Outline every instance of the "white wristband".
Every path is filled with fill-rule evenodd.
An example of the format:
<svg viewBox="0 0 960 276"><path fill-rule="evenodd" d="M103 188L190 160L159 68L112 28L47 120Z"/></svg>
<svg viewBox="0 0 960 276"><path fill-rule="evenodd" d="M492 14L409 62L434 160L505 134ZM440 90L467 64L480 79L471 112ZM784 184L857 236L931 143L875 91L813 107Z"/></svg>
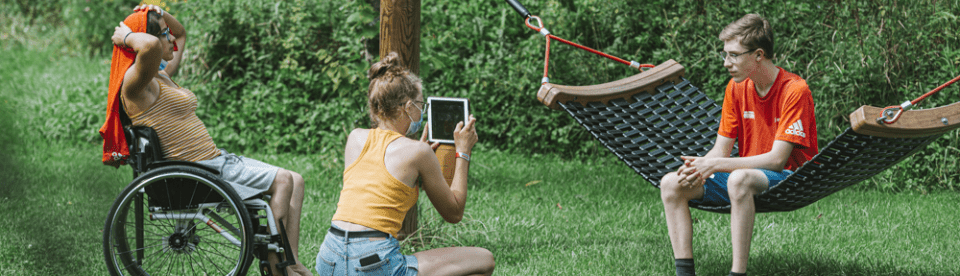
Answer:
<svg viewBox="0 0 960 276"><path fill-rule="evenodd" d="M470 155L465 153L459 152L457 152L456 155L457 158L461 158L467 161L470 161Z"/></svg>

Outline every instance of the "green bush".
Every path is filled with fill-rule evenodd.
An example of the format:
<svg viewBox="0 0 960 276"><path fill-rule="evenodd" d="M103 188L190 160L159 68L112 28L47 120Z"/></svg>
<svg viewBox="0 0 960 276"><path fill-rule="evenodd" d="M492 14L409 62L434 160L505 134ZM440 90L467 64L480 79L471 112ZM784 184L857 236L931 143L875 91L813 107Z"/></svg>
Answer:
<svg viewBox="0 0 960 276"><path fill-rule="evenodd" d="M365 76L366 63L362 60L359 36L363 28L352 28L363 24L343 24L351 14L360 14L372 21L374 12L354 2L344 4L331 1L288 1L238 0L234 1L190 1L175 5L170 9L187 26L189 55L183 69L184 86L191 88L201 100L200 114L218 145L238 151L317 152L329 148L340 148L349 130L357 126L356 120L363 118ZM371 36L377 32L366 31Z"/></svg>
<svg viewBox="0 0 960 276"><path fill-rule="evenodd" d="M716 36L725 25L747 13L760 13L774 24L776 40L776 64L807 79L815 98L821 145L825 145L849 125L848 114L862 105L887 106L913 99L960 73L958 2L925 0L906 2L873 1L787 2L721 1L562 0L558 1L522 1L533 14L540 16L552 34L626 59L655 65L673 58L686 67L686 76L715 100L722 100L723 87L729 79L716 53L723 46ZM375 20L377 13L366 1L269 1L263 0L169 1L164 4L186 25L190 36L186 61L178 80L200 96L199 114L220 146L239 152L339 152L349 129L369 126L365 114L366 68L363 39L372 37L378 30ZM469 97L479 121L480 148L496 148L523 153L552 153L568 158L614 158L565 112L550 110L538 102L535 95L542 77L544 37L524 26L521 18L503 2L422 0L421 16L421 72L427 96ZM83 51L103 54L109 45L109 31L135 3L105 0L64 0L2 4L5 13L30 18L31 24L64 24L70 41L86 45ZM891 170L873 181L875 186L884 189L957 188L960 168L952 156L959 152L960 140L954 131L902 164L906 169ZM568 85L590 85L617 80L637 73L628 67L554 41L551 48L550 82ZM957 102L960 86L953 86L922 102L917 108L929 108ZM87 15L87 4L98 12L96 17ZM73 118L89 118L89 114L63 115ZM89 129L96 129L100 122L88 123ZM53 6L52 15L41 11ZM101 108L90 112L100 117Z"/></svg>

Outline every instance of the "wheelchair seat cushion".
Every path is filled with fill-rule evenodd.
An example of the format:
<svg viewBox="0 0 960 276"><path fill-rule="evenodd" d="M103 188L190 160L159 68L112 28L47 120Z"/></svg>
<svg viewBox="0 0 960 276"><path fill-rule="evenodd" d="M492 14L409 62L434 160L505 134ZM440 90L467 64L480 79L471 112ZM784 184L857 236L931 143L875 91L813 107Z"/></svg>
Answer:
<svg viewBox="0 0 960 276"><path fill-rule="evenodd" d="M237 193L240 198L245 200L261 194L269 189L273 182L277 174L279 167L268 164L261 161L227 152L226 150L220 149L221 154L213 159L203 160L196 163L202 166L207 167L220 172L222 180L230 184Z"/></svg>

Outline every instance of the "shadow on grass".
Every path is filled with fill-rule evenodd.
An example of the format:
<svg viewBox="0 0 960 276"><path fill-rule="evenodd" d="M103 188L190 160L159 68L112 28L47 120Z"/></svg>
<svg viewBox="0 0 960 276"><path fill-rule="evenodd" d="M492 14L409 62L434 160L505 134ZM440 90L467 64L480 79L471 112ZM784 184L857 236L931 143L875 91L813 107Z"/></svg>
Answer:
<svg viewBox="0 0 960 276"><path fill-rule="evenodd" d="M102 255L101 231L106 214L120 188L113 171L100 165L93 145L73 146L36 138L34 133L17 128L12 122L18 119L18 113L7 112L10 108L0 107L0 154L0 221L4 237L0 237L3 243L0 261L5 267L23 275L101 275L106 273Z"/></svg>
<svg viewBox="0 0 960 276"><path fill-rule="evenodd" d="M847 261L842 261L832 256L826 256L821 253L787 252L774 254L769 254L758 256L752 256L749 262L748 274L753 275L821 275L825 276L834 275L911 275L915 276L944 275L943 272L925 271L918 268L912 269L896 268L893 263L879 262L866 256L859 260ZM702 262L697 264L698 274L711 275L724 275L729 272L730 258L697 259Z"/></svg>

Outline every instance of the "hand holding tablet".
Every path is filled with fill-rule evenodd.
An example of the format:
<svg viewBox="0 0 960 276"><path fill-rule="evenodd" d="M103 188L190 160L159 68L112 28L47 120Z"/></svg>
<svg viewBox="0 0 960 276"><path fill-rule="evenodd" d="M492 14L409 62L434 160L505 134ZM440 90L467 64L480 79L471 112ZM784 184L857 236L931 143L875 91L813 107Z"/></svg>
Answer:
<svg viewBox="0 0 960 276"><path fill-rule="evenodd" d="M454 132L458 123L462 122L466 123L469 116L468 100L464 98L434 97L427 97L428 107L429 137L428 141L432 143L437 142L444 144L454 144Z"/></svg>

